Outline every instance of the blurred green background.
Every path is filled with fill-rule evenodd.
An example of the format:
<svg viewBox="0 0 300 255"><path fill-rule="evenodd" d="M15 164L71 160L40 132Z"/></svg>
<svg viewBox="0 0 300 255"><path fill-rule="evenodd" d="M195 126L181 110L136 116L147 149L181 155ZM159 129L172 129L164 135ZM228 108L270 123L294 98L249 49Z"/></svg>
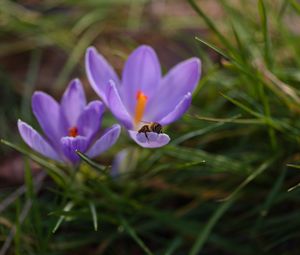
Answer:
<svg viewBox="0 0 300 255"><path fill-rule="evenodd" d="M244 255L263 254L298 255L300 251L300 188L296 187L300 180L299 164L300 102L300 3L296 0L87 0L12 1L0 0L0 138L10 142L17 150L12 150L4 140L0 147L0 254L73 254L127 254L134 255L145 254L184 255L209 254ZM89 100L97 98L87 81L84 69L84 56L87 46L94 45L120 73L129 53L139 44L148 44L156 50L165 72L176 63L195 55L202 60L202 78L193 97L192 107L184 117L165 131L173 138L169 146L154 150L140 148L126 137L125 131L114 147L98 158L96 163L110 167L116 154L123 150L125 156L118 178L110 178L91 162L84 162L72 176L64 166L55 165L31 152L22 142L16 128L17 119L21 118L39 128L31 112L31 96L34 90L43 90L58 99L71 79L78 77L83 81ZM115 120L107 112L105 126ZM53 178L45 178L45 171Z"/></svg>

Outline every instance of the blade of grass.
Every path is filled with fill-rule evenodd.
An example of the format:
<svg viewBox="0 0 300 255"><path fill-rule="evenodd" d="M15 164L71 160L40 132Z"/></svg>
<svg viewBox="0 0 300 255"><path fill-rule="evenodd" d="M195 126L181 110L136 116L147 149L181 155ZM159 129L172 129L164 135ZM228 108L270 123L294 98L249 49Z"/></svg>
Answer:
<svg viewBox="0 0 300 255"><path fill-rule="evenodd" d="M290 4L299 15L300 13L300 4L295 0L288 0L288 1Z"/></svg>
<svg viewBox="0 0 300 255"><path fill-rule="evenodd" d="M281 188L286 175L286 168L284 168L278 176L276 181L273 186L264 203L260 211L260 216L254 225L253 232L253 236L257 230L258 232L262 224L263 220L268 213L273 203Z"/></svg>
<svg viewBox="0 0 300 255"><path fill-rule="evenodd" d="M279 156L279 154L272 156L272 158L266 161L262 164L241 183L230 195L220 201L226 201L231 199L237 195L243 188L251 182L258 176L264 172L266 170L276 161Z"/></svg>
<svg viewBox="0 0 300 255"><path fill-rule="evenodd" d="M300 165L291 164L287 164L288 167L297 168L295 169L300 169Z"/></svg>
<svg viewBox="0 0 300 255"><path fill-rule="evenodd" d="M35 191L36 188L41 188L36 184L40 182L38 182L34 179L32 175L32 171L29 160L28 158L24 157L24 161L25 171L24 170L25 175L26 193L26 198L32 202L32 208L31 210L32 212L28 217L31 223L33 228L36 232L36 237L38 240L38 244L42 241L41 239L43 235L42 230L42 226L41 221L42 223L41 215L39 209ZM41 173L44 179L47 173L43 172Z"/></svg>
<svg viewBox="0 0 300 255"><path fill-rule="evenodd" d="M16 201L16 221L15 226L14 243L14 250L16 255L20 255L20 244L21 234L20 217L20 206L21 208L20 202L21 204L19 197Z"/></svg>
<svg viewBox="0 0 300 255"><path fill-rule="evenodd" d="M94 203L90 202L89 201L89 205L92 216L94 228L95 231L99 230L98 229L98 222L96 209Z"/></svg>
<svg viewBox="0 0 300 255"><path fill-rule="evenodd" d="M164 255L172 255L176 250L182 243L182 238L180 237L176 237L171 243L165 252Z"/></svg>
<svg viewBox="0 0 300 255"><path fill-rule="evenodd" d="M183 135L182 136L175 139L169 144L173 145L177 145L185 141L195 137L198 136L200 136L210 132L225 124L227 122L228 122L232 121L236 119L241 115L238 115L228 119L227 121L223 121L215 124L213 124L205 128L187 133Z"/></svg>
<svg viewBox="0 0 300 255"><path fill-rule="evenodd" d="M203 39L199 38L200 37L195 37L196 40L202 43L208 47L212 49L216 52L222 56L227 60L230 60L233 59L226 54L220 49L208 42Z"/></svg>
<svg viewBox="0 0 300 255"><path fill-rule="evenodd" d="M153 254L145 244L142 240L137 234L133 228L128 224L128 220L127 222L123 217L120 217L120 221L122 225L127 232L135 241L147 255L153 255Z"/></svg>
<svg viewBox="0 0 300 255"><path fill-rule="evenodd" d="M226 95L222 93L220 93L222 96L246 112L250 113L249 114L254 116L264 121L265 124L270 126L279 131L283 131L282 127L280 123L275 121L269 117L265 116L260 113L256 112L247 106L237 100Z"/></svg>
<svg viewBox="0 0 300 255"><path fill-rule="evenodd" d="M28 70L26 80L24 84L22 103L21 110L22 108L22 116L24 116L24 120L29 121L31 116L30 109L30 98L32 93L35 86L34 86L37 79L41 60L42 56L42 51L39 49L37 49L32 52Z"/></svg>
<svg viewBox="0 0 300 255"><path fill-rule="evenodd" d="M222 34L217 28L213 22L211 20L199 7L195 2L194 0L188 0L188 1L192 7L200 17L202 17L205 22L208 26L219 38L222 43L229 49L231 49L232 48L230 43Z"/></svg>
<svg viewBox="0 0 300 255"><path fill-rule="evenodd" d="M74 47L69 55L69 57L58 77L54 84L55 89L56 88L61 88L66 85L66 84L71 73L82 57L83 56L86 49L92 42L101 32L101 29L99 29L99 25L95 24L86 31L84 35L80 38L75 47Z"/></svg>
<svg viewBox="0 0 300 255"><path fill-rule="evenodd" d="M214 213L197 237L195 242L192 248L189 253L189 255L196 255L200 253L211 232L213 228L220 219L230 207L233 203L235 201L235 197L230 198L232 199L226 201L222 203Z"/></svg>
<svg viewBox="0 0 300 255"><path fill-rule="evenodd" d="M106 173L106 172L108 168L108 167L101 165L95 162L90 159L84 154L81 152L77 150L75 152L77 153L79 157L83 160L89 165L95 169Z"/></svg>
<svg viewBox="0 0 300 255"><path fill-rule="evenodd" d="M67 178L67 177L64 172L55 165L29 152L28 152L20 147L5 140L1 139L1 143L2 143L23 154L31 159L40 165L44 167L47 172L56 182L58 184L61 186L63 186L65 185L65 181Z"/></svg>
<svg viewBox="0 0 300 255"><path fill-rule="evenodd" d="M262 29L264 40L264 50L265 60L267 65L270 70L272 70L273 62L271 48L271 41L269 33L268 24L268 20L267 13L264 0L259 0L258 3L258 7L262 25Z"/></svg>
<svg viewBox="0 0 300 255"><path fill-rule="evenodd" d="M65 215L61 215L63 216L60 216L54 227L52 231L52 233L55 233L58 229L64 220L65 220L66 216ZM71 200L70 203L69 201L63 209L64 212L68 212L73 208L74 204Z"/></svg>

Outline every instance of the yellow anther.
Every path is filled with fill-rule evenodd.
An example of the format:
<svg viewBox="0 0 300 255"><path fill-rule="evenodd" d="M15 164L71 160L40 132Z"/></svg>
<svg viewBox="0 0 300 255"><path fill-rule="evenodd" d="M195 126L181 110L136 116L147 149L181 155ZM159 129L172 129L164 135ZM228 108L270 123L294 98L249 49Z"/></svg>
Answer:
<svg viewBox="0 0 300 255"><path fill-rule="evenodd" d="M143 92L139 91L138 90L136 97L137 103L136 101L135 115L134 122L135 120L135 125L138 125L141 121L143 117L146 105L148 98Z"/></svg>

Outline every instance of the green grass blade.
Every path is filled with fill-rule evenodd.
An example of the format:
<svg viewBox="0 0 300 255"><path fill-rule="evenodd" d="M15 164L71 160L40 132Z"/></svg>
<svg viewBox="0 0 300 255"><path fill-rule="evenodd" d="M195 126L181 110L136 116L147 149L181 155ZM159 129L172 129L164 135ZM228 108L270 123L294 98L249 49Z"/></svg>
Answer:
<svg viewBox="0 0 300 255"><path fill-rule="evenodd" d="M63 216L60 216L52 231L52 233L55 233L63 222L65 220L66 216L65 215L61 215ZM73 208L74 204L71 200L70 203L69 201L63 209L64 212L68 212Z"/></svg>
<svg viewBox="0 0 300 255"><path fill-rule="evenodd" d="M265 5L264 0L259 0L258 2L258 6L260 17L261 17L262 29L264 40L264 50L265 60L269 69L272 70L273 61L272 57L271 46L271 41L269 33L268 24L268 20L267 13Z"/></svg>
<svg viewBox="0 0 300 255"><path fill-rule="evenodd" d="M232 199L228 200L227 201L222 203L214 213L202 230L199 234L190 252L189 251L189 255L196 255L200 253L212 230L218 221L230 207L233 203L235 200L232 196Z"/></svg>
<svg viewBox="0 0 300 255"><path fill-rule="evenodd" d="M177 237L171 242L171 243L164 254L165 255L170 255L174 254L174 253L179 246L181 245L183 240L181 239L183 238Z"/></svg>
<svg viewBox="0 0 300 255"><path fill-rule="evenodd" d="M293 168L300 169L300 165L291 164L287 164L287 166Z"/></svg>
<svg viewBox="0 0 300 255"><path fill-rule="evenodd" d="M98 222L96 209L94 203L90 202L89 205L92 216L94 228L95 231L99 230L98 229Z"/></svg>
<svg viewBox="0 0 300 255"><path fill-rule="evenodd" d="M29 162L28 163L28 159L25 158L24 160L24 164L25 172L24 170L25 176L26 194L27 199L30 200L34 200L34 188L32 174Z"/></svg>
<svg viewBox="0 0 300 255"><path fill-rule="evenodd" d="M188 0L188 1L192 7L200 17L202 17L205 22L208 26L219 38L222 43L229 49L231 49L231 45L229 41L225 38L208 16L203 12L195 2L194 0Z"/></svg>
<svg viewBox="0 0 300 255"><path fill-rule="evenodd" d="M21 214L21 207L20 200L19 197L16 201L16 220L15 227L14 240L15 248L14 246L15 254L17 255L21 255L20 249L21 245L21 235L22 237L21 228L20 216Z"/></svg>
<svg viewBox="0 0 300 255"><path fill-rule="evenodd" d="M276 181L273 186L264 203L260 211L260 216L254 226L253 232L258 231L259 231L263 221L268 214L271 207L274 202L279 194L279 192L281 188L285 178L286 174L286 168L284 168L278 176Z"/></svg>
<svg viewBox="0 0 300 255"><path fill-rule="evenodd" d="M232 59L225 53L220 49L219 48L204 40L198 37L195 37L196 40L202 43L216 52L225 58L225 59L230 60Z"/></svg>
<svg viewBox="0 0 300 255"><path fill-rule="evenodd" d="M1 143L2 143L19 152L23 154L31 159L40 165L44 167L48 174L61 186L65 186L65 182L67 179L67 177L64 172L60 169L54 164L47 161L25 150L20 147L5 140L1 139Z"/></svg>
<svg viewBox="0 0 300 255"><path fill-rule="evenodd" d="M293 7L295 11L297 11L298 14L300 14L300 4L296 1L298 0L288 0L288 1L292 7Z"/></svg>
<svg viewBox="0 0 300 255"><path fill-rule="evenodd" d="M280 155L274 155L272 158L266 161L262 164L241 183L231 194L224 199L221 200L224 201L229 200L231 199L237 195L243 188L251 182L258 176L261 174L271 166L278 157Z"/></svg>
<svg viewBox="0 0 300 255"><path fill-rule="evenodd" d="M236 119L240 117L240 115L236 115L238 116L235 116L226 120L218 122L202 129L193 131L185 134L173 140L170 144L175 145L177 145L183 142L192 138L206 134L220 127L228 122L234 121ZM193 116L193 117L198 118L197 116Z"/></svg>
<svg viewBox="0 0 300 255"><path fill-rule="evenodd" d="M76 152L80 158L84 161L89 165L95 169L103 172L106 171L107 171L108 167L101 165L93 161L84 154L81 152L77 150L76 151Z"/></svg>
<svg viewBox="0 0 300 255"><path fill-rule="evenodd" d="M127 223L129 222L124 219L126 218L120 217L120 220L122 225L127 232L136 242L147 255L154 255L145 244L142 240L137 234L133 228Z"/></svg>

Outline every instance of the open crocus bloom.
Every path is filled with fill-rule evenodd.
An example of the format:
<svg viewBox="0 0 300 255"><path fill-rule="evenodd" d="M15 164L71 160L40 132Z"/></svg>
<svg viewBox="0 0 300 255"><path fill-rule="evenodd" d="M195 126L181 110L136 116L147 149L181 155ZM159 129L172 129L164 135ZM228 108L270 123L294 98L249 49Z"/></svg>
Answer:
<svg viewBox="0 0 300 255"><path fill-rule="evenodd" d="M197 58L192 58L178 64L174 67L163 77L162 77L160 64L156 54L151 47L143 45L134 50L128 58L124 68L121 82L115 72L102 55L100 55L94 47L88 48L86 54L86 72L91 85L96 92L118 120L127 128L130 136L134 141L143 147L154 148L166 145L170 140L169 136L163 133L147 132L147 136L143 133L138 132L145 123L156 122L164 126L173 122L179 118L186 112L190 105L191 101L191 94L197 86L200 76L201 61Z"/></svg>
<svg viewBox="0 0 300 255"><path fill-rule="evenodd" d="M32 106L33 112L46 136L44 139L37 131L23 121L19 120L18 125L19 131L25 143L33 149L41 154L54 160L67 162L73 164L77 164L80 159L76 152L77 149L90 157L96 157L111 147L115 143L119 136L121 127L117 124L106 130L100 135L100 129L102 117L105 107L101 101L93 101L87 104L84 92L80 81L76 79L71 81L62 98L60 104L47 94L42 92L35 92L32 97Z"/></svg>

